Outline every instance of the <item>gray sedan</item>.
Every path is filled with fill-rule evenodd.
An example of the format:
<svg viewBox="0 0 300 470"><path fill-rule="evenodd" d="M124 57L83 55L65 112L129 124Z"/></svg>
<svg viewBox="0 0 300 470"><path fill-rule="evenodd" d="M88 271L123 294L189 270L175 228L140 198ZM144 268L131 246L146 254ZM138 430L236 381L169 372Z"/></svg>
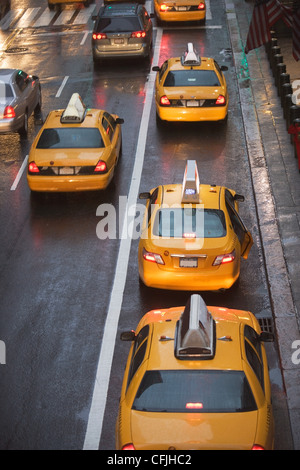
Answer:
<svg viewBox="0 0 300 470"><path fill-rule="evenodd" d="M29 75L23 71L18 69L0 69L0 134L4 133L19 132L22 138L27 138L28 128L28 119L33 112L37 115L41 112L41 89L40 82L38 77Z"/></svg>

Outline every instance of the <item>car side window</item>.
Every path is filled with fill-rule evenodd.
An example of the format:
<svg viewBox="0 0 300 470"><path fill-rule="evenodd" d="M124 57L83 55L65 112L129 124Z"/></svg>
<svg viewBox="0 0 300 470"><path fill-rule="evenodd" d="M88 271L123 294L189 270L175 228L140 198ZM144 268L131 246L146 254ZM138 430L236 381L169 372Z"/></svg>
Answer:
<svg viewBox="0 0 300 470"><path fill-rule="evenodd" d="M233 209L235 209L235 205L234 198L231 192L227 189L225 189L225 197L226 201L230 204Z"/></svg>
<svg viewBox="0 0 300 470"><path fill-rule="evenodd" d="M112 116L110 115L108 114L110 113L105 112L103 117L102 120L102 124L103 128L110 139L111 141L113 136L116 125L116 123Z"/></svg>
<svg viewBox="0 0 300 470"><path fill-rule="evenodd" d="M16 76L16 84L21 92L23 92L27 86L28 82L27 79L27 75L23 72L20 71Z"/></svg>
<svg viewBox="0 0 300 470"><path fill-rule="evenodd" d="M231 221L233 229L235 232L241 245L243 242L244 237L245 233L244 229L235 211L229 202L226 199L226 205L227 211Z"/></svg>
<svg viewBox="0 0 300 470"><path fill-rule="evenodd" d="M160 82L164 74L167 69L168 65L168 60L166 60L162 65L160 68L159 75L159 80Z"/></svg>
<svg viewBox="0 0 300 470"><path fill-rule="evenodd" d="M140 331L136 337L132 354L131 360L128 377L127 390L130 384L130 383L136 372L142 363L144 359L147 346L147 342L149 333L149 325L145 325Z"/></svg>
<svg viewBox="0 0 300 470"><path fill-rule="evenodd" d="M158 186L153 192L150 197L148 207L148 224L149 224L152 214L152 212L154 208L153 206L155 205L157 199L158 193Z"/></svg>
<svg viewBox="0 0 300 470"><path fill-rule="evenodd" d="M261 347L261 343L258 335L254 329L247 325L245 325L244 331L246 356L248 361L256 376L261 385L261 386L264 391L264 385L263 364Z"/></svg>

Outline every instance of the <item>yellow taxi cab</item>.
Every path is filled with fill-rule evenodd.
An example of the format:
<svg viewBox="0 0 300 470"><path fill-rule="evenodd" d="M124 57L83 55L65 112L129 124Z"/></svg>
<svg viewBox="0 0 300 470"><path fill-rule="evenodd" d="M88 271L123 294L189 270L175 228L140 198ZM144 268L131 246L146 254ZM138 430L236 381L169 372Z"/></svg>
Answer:
<svg viewBox="0 0 300 470"><path fill-rule="evenodd" d="M66 108L50 112L44 124L33 142L28 159L27 178L29 186L32 191L45 192L57 191L61 192L105 189L113 178L115 167L121 152L122 141L121 126L124 120L103 110L89 108L85 106L78 93L74 93L71 98Z"/></svg>
<svg viewBox="0 0 300 470"><path fill-rule="evenodd" d="M253 244L252 236L243 223L238 213L239 207L239 201L243 201L245 197L226 187L200 183L196 161L188 159L182 184L171 184L158 186L149 192L139 194L140 199L147 199L146 208L142 225L138 254L139 275L141 280L146 286L163 289L213 291L229 289L239 279L241 258L247 259L250 250Z"/></svg>
<svg viewBox="0 0 300 470"><path fill-rule="evenodd" d="M200 20L205 21L206 15L206 5L205 0L202 1L198 0L154 0L154 7L156 15L159 21L175 22L178 21L198 21Z"/></svg>
<svg viewBox="0 0 300 470"><path fill-rule="evenodd" d="M116 450L272 450L274 445L274 426L267 358L264 342L273 340L272 333L262 331L256 317L251 312L217 307L207 307L199 294L193 294L185 306L150 311L142 318L135 331L121 332L121 340L132 341L123 379L116 428Z"/></svg>
<svg viewBox="0 0 300 470"><path fill-rule="evenodd" d="M186 52L181 57L171 58L165 61L161 66L153 66L152 70L157 72L156 76L155 87L156 116L159 123L165 121L186 121L190 122L201 121L226 121L228 113L228 93L226 81L223 72L228 69L227 66L219 66L217 62L212 58L204 57L200 57L194 48L193 43L188 43Z"/></svg>

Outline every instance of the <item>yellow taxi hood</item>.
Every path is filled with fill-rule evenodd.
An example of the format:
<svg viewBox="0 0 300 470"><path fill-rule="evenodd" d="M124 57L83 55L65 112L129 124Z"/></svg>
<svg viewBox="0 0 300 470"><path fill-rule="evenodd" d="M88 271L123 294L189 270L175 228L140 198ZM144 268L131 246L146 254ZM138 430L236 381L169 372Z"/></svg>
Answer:
<svg viewBox="0 0 300 470"><path fill-rule="evenodd" d="M51 165L56 166L83 166L96 165L100 159L104 159L105 152L105 148L100 148L98 149L36 149L30 153L29 158L29 162L34 161L37 166L49 166L52 161Z"/></svg>
<svg viewBox="0 0 300 470"><path fill-rule="evenodd" d="M255 442L258 411L254 411L241 413L154 413L131 410L131 417L132 441L137 450L144 450L148 449L157 450L168 449L171 447L180 450L186 449L191 450L250 450Z"/></svg>
<svg viewBox="0 0 300 470"><path fill-rule="evenodd" d="M176 99L217 99L219 95L225 93L223 87L219 86L217 87L181 87L183 88L175 87L164 87L162 94L167 96L169 100Z"/></svg>

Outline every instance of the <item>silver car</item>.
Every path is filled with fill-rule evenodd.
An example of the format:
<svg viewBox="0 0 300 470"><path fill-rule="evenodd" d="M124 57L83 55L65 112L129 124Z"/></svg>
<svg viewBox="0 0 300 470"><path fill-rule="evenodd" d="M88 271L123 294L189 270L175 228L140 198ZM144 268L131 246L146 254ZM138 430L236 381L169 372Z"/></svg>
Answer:
<svg viewBox="0 0 300 470"><path fill-rule="evenodd" d="M92 50L94 62L96 62L100 59L112 58L135 57L149 57L152 49L152 40L153 28L151 18L146 9L143 5L135 3L112 3L101 8L97 16L93 16L95 23L92 38Z"/></svg>
<svg viewBox="0 0 300 470"><path fill-rule="evenodd" d="M19 132L22 138L27 138L28 128L28 120L33 112L37 115L41 112L41 105L42 99L40 82L38 77L29 75L23 71L18 69L0 69L0 133L6 133Z"/></svg>

